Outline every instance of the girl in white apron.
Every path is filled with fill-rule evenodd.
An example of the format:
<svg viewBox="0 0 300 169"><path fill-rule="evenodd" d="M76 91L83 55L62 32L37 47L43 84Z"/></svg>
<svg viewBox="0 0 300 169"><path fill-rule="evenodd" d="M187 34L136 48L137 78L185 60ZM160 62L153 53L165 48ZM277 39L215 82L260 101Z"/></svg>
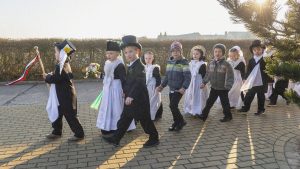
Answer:
<svg viewBox="0 0 300 169"><path fill-rule="evenodd" d="M190 114L194 116L199 115L201 114L206 102L208 95L207 87L200 89L200 85L202 84L202 80L204 77L206 73L206 62L204 62L205 58L205 49L204 47L199 45L200 46L196 46L191 49L191 53L193 60L189 63L189 67L191 72L191 81L189 87L186 91L185 93L184 108L184 113L186 114Z"/></svg>
<svg viewBox="0 0 300 169"><path fill-rule="evenodd" d="M155 89L161 84L160 67L160 66L156 64L152 64L154 63L154 56L153 52L149 51L146 51L144 55L145 64L146 79L146 83L148 91L150 104L150 108L151 120L157 120L161 118L163 110L161 98L161 92L159 92Z"/></svg>
<svg viewBox="0 0 300 169"><path fill-rule="evenodd" d="M245 64L246 64L245 60L243 56L243 53L240 47L238 46L233 46L229 51L229 57L227 60L231 65L233 67L234 75L234 83L231 89L228 94L231 109L236 108L241 108L242 104L242 100L241 96L242 94L240 90L243 84L243 80L245 75Z"/></svg>
<svg viewBox="0 0 300 169"><path fill-rule="evenodd" d="M125 67L123 61L119 57L120 52L120 48L118 43L113 41L108 41L107 44L106 56L108 60L105 62L104 71L105 74L103 82L103 94L99 110L96 126L101 130L102 134L109 134L116 130L117 130L117 123L122 113L124 105L123 91L122 87L125 82L126 72ZM136 128L133 120L128 130L132 130Z"/></svg>

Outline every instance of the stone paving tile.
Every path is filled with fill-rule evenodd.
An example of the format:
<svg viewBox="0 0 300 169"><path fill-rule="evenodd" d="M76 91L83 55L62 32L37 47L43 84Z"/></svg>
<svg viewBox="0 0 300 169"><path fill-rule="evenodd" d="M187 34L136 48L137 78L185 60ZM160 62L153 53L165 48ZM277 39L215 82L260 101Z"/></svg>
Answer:
<svg viewBox="0 0 300 169"><path fill-rule="evenodd" d="M188 124L179 132L169 132L168 127L172 123L171 113L168 107L168 98L166 92L163 94L164 108L163 118L155 123L159 131L161 144L157 147L146 149L141 148L147 137L143 132L140 126L134 131L125 135L120 147L114 147L105 143L101 138L101 134L95 126L97 111L89 109L90 98L82 98L78 105L79 117L86 132L86 139L77 143L69 143L67 140L72 134L65 120L64 122L63 137L55 141L48 141L43 137L51 131L51 126L48 120L43 101L35 102L36 98L43 95L42 88L39 84L36 88L29 89L34 93L21 95L11 101L8 105L0 106L0 168L81 168L181 168L214 168L218 169L243 168L265 169L286 168L299 168L300 122L300 110L294 105L287 106L280 102L278 107L267 108L266 113L258 118L252 114L256 109L255 103L248 114L243 114L233 111L233 120L228 123L220 123L219 119L223 117L221 111L216 105L205 124L198 119L190 116L184 116ZM83 84L79 84L79 90L84 94ZM89 88L85 96L92 92ZM15 103L28 98L20 104ZM88 84L93 87L98 84Z"/></svg>

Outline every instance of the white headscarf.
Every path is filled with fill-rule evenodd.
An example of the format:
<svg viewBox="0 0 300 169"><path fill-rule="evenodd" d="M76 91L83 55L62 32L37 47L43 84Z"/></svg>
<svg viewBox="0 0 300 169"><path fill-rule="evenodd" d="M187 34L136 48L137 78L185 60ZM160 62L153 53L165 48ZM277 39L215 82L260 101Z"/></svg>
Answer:
<svg viewBox="0 0 300 169"><path fill-rule="evenodd" d="M236 66L241 62L243 62L246 66L246 62L245 59L243 55L243 52L239 46L233 46L229 51L233 49L237 50L239 54L239 59L235 61L231 60L228 56L228 59L226 60L233 62L234 64L234 68Z"/></svg>
<svg viewBox="0 0 300 169"><path fill-rule="evenodd" d="M66 52L64 50L60 50L59 62L60 68L60 75L61 73L63 68L66 60L68 56Z"/></svg>

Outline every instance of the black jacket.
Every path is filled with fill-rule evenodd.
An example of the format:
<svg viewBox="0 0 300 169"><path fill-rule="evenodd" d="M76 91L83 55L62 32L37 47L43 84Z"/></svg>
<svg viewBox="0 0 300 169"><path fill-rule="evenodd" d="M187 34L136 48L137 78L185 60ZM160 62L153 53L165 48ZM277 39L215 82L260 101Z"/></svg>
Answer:
<svg viewBox="0 0 300 169"><path fill-rule="evenodd" d="M59 103L60 108L65 112L63 113L69 113L75 111L75 114L77 111L77 98L75 88L72 81L73 77L73 76L72 72L70 72L66 71L66 68L64 67L60 75L59 70L59 65L56 65L53 75L49 74L46 77L45 82L51 84L55 84L56 86L56 91Z"/></svg>
<svg viewBox="0 0 300 169"><path fill-rule="evenodd" d="M257 64L260 64L260 69L263 85L263 86L265 90L265 92L267 91L268 87L268 76L265 71L266 67L266 63L262 57L258 62L259 63L256 63L255 59L253 58L252 57L249 61L248 65L247 66L247 71L245 77L246 80L256 65Z"/></svg>
<svg viewBox="0 0 300 169"><path fill-rule="evenodd" d="M133 98L133 102L129 106L125 105L123 110L128 112L133 113L135 119L150 118L150 106L148 92L146 84L146 79L145 68L140 59L137 59L132 65L128 67L127 71L126 80L124 87L125 98L129 97Z"/></svg>

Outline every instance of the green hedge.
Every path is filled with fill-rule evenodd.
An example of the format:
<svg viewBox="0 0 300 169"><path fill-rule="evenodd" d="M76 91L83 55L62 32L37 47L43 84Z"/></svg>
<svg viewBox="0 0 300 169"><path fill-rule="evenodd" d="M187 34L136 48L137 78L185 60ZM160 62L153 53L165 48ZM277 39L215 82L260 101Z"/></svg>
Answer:
<svg viewBox="0 0 300 169"><path fill-rule="evenodd" d="M38 39L18 40L0 39L0 81L9 81L18 78L22 73L25 66L34 56L33 47L38 45L46 71L47 72L53 71L54 66L54 53L53 46L54 42L59 42L63 39ZM95 39L85 40L71 39L71 40L77 48L76 56L72 60L71 65L76 79L81 79L84 75L82 69L92 62L97 62L103 67L105 56L106 40L102 39ZM210 58L213 45L217 43L224 43L228 48L238 44L243 50L246 58L250 56L249 50L250 40L241 40L237 41L229 40L204 40L202 41L181 41L184 48L184 56L190 58L190 49L194 46L199 44L202 45L207 49L208 59ZM156 61L162 67L162 73L164 73L166 61L169 55L169 47L172 41L163 41L144 39L140 40L144 50L150 50L154 52ZM29 80L41 80L41 70L39 65L37 64L31 70L28 77Z"/></svg>

